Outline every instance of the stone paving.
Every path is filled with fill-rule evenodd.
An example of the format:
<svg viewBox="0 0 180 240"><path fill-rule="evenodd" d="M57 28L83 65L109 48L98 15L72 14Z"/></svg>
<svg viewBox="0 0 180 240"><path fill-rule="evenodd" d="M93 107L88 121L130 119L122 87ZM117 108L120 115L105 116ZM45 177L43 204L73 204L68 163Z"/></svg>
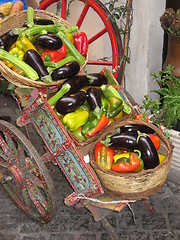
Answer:
<svg viewBox="0 0 180 240"><path fill-rule="evenodd" d="M65 197L72 193L72 189L59 169L51 164L46 165L54 182L58 201L57 213L54 219L49 224L42 224L32 221L26 216L15 206L2 187L0 187L0 240L110 240L111 238L107 230L101 222L95 222L87 209L76 209L72 207L67 207L63 202ZM179 185L175 184L169 178L160 192L151 197L148 198L148 201L155 210L154 216L150 213L141 201L130 204L131 209L127 207L119 213L115 212L112 212L106 217L114 229L120 240L180 240L180 189ZM4 96L0 95L0 116L5 115L11 115L11 123L15 125L15 119L21 115L14 99L10 95ZM41 146L40 141L37 140L37 134L30 126L31 139L38 152L41 153ZM23 133L25 129L21 129Z"/></svg>

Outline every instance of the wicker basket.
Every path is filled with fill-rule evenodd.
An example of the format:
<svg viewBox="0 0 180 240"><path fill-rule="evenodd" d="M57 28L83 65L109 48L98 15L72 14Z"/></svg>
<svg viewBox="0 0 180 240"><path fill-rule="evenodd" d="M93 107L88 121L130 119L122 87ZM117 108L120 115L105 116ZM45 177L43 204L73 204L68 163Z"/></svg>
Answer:
<svg viewBox="0 0 180 240"><path fill-rule="evenodd" d="M47 83L40 81L34 81L26 77L20 75L11 70L10 68L5 65L3 61L0 60L0 70L3 77L13 84L18 87L34 87L41 88L55 86L59 86L61 85L63 81L62 80L54 81L51 83ZM6 17L0 24L0 35L1 35L10 30L14 28L21 28L27 19L27 12L28 11L24 10ZM72 26L70 23L63 19L53 14L43 10L34 10L34 17L49 19L53 20L63 25L68 29ZM81 65L81 70L84 68L87 62L88 57L87 55L85 63L82 67Z"/></svg>
<svg viewBox="0 0 180 240"><path fill-rule="evenodd" d="M115 125L108 131L108 128L97 140L97 142L105 139L105 136L111 132L111 133L118 128L127 124L143 124L152 128L157 134L161 140L161 147L158 151L158 153L164 154L166 157L162 164L153 169L145 170L138 173L119 173L108 170L103 169L94 161L94 157L93 150L96 143L95 142L89 154L90 156L90 162L93 168L97 174L105 192L109 195L114 198L120 198L126 200L136 200L145 198L148 196L153 195L160 190L163 186L167 178L171 163L173 146L161 132L158 128L153 125L153 124L138 120L128 120L120 122Z"/></svg>

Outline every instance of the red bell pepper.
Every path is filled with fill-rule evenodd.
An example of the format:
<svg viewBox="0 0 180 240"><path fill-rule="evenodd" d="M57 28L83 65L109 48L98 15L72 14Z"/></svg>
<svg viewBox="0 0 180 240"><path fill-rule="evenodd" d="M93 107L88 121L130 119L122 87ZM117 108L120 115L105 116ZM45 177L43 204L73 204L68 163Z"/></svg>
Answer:
<svg viewBox="0 0 180 240"><path fill-rule="evenodd" d="M140 160L136 154L135 153L131 153L129 157L130 158L125 158L125 157L118 159L116 163L113 164L111 169L116 172L131 172L138 168L140 165Z"/></svg>
<svg viewBox="0 0 180 240"><path fill-rule="evenodd" d="M148 134L148 135L153 143L157 151L160 147L160 138L156 135L152 134Z"/></svg>
<svg viewBox="0 0 180 240"><path fill-rule="evenodd" d="M82 56L86 56L88 48L88 43L87 36L85 32L80 32L75 34L74 35L74 43L76 48L80 53Z"/></svg>
<svg viewBox="0 0 180 240"><path fill-rule="evenodd" d="M149 120L147 115L145 114L141 114L143 113L136 115L135 120L142 120L148 122Z"/></svg>
<svg viewBox="0 0 180 240"><path fill-rule="evenodd" d="M87 132L86 133L86 137L90 137L94 136L97 132L101 131L107 124L108 126L109 120L109 118L104 115L106 114L102 114L102 115L96 126L92 129Z"/></svg>
<svg viewBox="0 0 180 240"><path fill-rule="evenodd" d="M106 147L105 145L100 142L99 142L97 143L96 144L94 150L94 154L95 160L98 164L100 166L103 168L110 170L112 166L113 163L114 149Z"/></svg>
<svg viewBox="0 0 180 240"><path fill-rule="evenodd" d="M64 43L63 43L62 47L60 49L56 50L46 50L45 48L41 54L41 57L43 61L44 63L44 61L51 62L57 62L65 58L66 54L67 50L66 52L66 47Z"/></svg>

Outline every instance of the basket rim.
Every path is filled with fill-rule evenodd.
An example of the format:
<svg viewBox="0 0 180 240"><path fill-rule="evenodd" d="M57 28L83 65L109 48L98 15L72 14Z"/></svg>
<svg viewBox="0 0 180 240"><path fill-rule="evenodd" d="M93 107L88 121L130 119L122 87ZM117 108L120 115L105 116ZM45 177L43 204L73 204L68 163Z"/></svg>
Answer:
<svg viewBox="0 0 180 240"><path fill-rule="evenodd" d="M0 59L0 70L4 78L15 85L18 86L22 85L22 87L35 87L39 88L44 87L52 87L59 86L68 78L64 79L61 79L57 81L52 81L52 83L46 83L38 79L37 81L30 79L25 76L21 76L21 75L17 73L12 70ZM43 18L45 14L46 15L48 19L56 19L59 23L69 25L69 27L73 25L72 24L60 17L56 15L45 10L38 10L34 9L34 12L35 18L37 14L38 16L43 13ZM13 13L13 14L6 17L0 22L0 28L2 31L2 24L8 21L9 21L15 17L17 18L19 17L27 14L27 10L22 10L17 13ZM86 56L84 64L80 66L80 72L83 70L87 63L89 55L89 48ZM14 81L12 76L15 76L16 80L17 81Z"/></svg>
<svg viewBox="0 0 180 240"><path fill-rule="evenodd" d="M159 170L160 169L165 167L168 166L168 165L171 160L171 158L173 150L173 146L171 142L163 135L160 129L153 124L149 122L148 123L144 121L140 120L124 120L126 121L119 122L113 126L113 130L126 124L142 124L152 128L160 138L165 144L167 148L167 152L165 160L155 168L151 169L144 170L137 173L132 173L134 172L128 173L119 173L114 171L101 168L96 162L95 162L93 153L95 145L97 142L102 140L107 134L106 132L102 134L92 146L89 152L90 159L90 163L95 170L99 170L105 174L118 177L117 176L125 178L133 178L138 177L149 174L153 172L158 172ZM110 132L109 130L108 134Z"/></svg>

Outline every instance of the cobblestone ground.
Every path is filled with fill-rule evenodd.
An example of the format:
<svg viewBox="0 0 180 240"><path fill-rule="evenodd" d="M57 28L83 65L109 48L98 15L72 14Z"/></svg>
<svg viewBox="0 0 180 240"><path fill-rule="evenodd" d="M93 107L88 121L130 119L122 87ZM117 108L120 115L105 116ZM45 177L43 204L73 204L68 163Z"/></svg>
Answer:
<svg viewBox="0 0 180 240"><path fill-rule="evenodd" d="M54 183L58 201L57 212L55 217L49 224L42 224L32 221L26 216L15 206L2 187L0 187L0 239L3 240L110 240L111 238L107 230L102 224L101 222L95 222L87 209L76 209L72 207L67 207L63 202L65 197L73 192L72 190L59 168L48 164L49 171ZM142 201L137 201L129 206L132 208L127 207L119 213L111 211L107 218L114 229L120 240L180 240L180 190L179 186L168 179L162 190L153 196L148 198L148 201L155 210L155 214L153 216L143 204ZM4 96L0 95L0 115L11 115L11 123L15 125L15 119L21 115L14 99L10 96ZM30 126L31 139L38 152L41 154L42 147L41 143L37 138L37 134Z"/></svg>

